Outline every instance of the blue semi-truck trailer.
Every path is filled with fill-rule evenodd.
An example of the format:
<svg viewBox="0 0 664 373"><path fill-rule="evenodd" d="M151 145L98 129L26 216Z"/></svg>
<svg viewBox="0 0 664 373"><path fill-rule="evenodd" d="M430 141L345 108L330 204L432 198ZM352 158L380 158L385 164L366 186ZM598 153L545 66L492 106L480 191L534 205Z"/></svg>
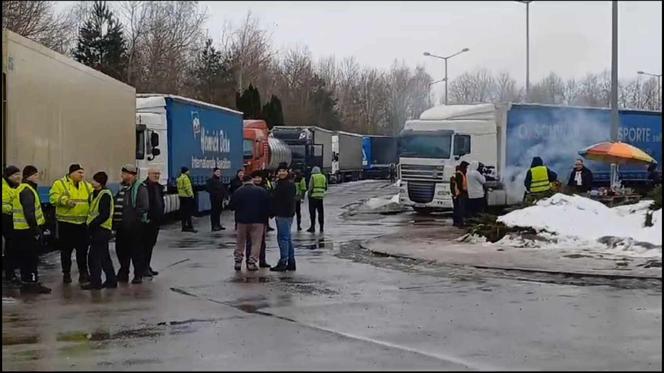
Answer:
<svg viewBox="0 0 664 373"><path fill-rule="evenodd" d="M390 178L390 166L398 164L397 145L397 138L392 136L370 135L363 136L362 149L362 156L363 174L364 178Z"/></svg>
<svg viewBox="0 0 664 373"><path fill-rule="evenodd" d="M437 106L422 113L419 119L408 121L400 135L399 146L400 203L411 206L420 211L452 209L452 202L449 181L456 165L465 160L482 162L490 172L487 197L489 206L503 206L521 202L525 193L524 178L534 156L540 156L546 165L558 174L559 181L566 184L579 151L593 144L610 140L610 109L532 104L490 104ZM662 137L661 112L629 110L620 110L619 139L643 150L649 154L660 164L662 159ZM636 186L649 184L647 165L620 166L620 177L623 184ZM607 164L585 160L585 164L594 174L595 184L609 184L610 166Z"/></svg>
<svg viewBox="0 0 664 373"><path fill-rule="evenodd" d="M243 167L242 149L243 143L243 118L242 113L231 109L179 96L158 94L138 94L136 101L137 164L141 177L147 176L148 168L158 168L161 172L161 183L167 185L167 195L165 199L166 214L179 209L179 200L177 196L176 180L183 165L189 169L196 197L197 213L211 209L208 194L204 189L207 180L215 167L221 168L223 174L222 181L227 184L237 171Z"/></svg>

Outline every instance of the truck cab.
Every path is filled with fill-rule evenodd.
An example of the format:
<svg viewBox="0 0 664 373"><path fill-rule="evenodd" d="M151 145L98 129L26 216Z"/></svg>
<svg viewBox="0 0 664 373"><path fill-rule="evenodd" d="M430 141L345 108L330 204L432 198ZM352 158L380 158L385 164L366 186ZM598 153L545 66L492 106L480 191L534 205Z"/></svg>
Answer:
<svg viewBox="0 0 664 373"><path fill-rule="evenodd" d="M418 212L443 211L453 209L450 185L450 178L454 175L456 166L462 161L476 160L495 167L497 163L497 136L494 105L457 105L453 106L438 106L423 112L419 119L407 121L399 136L399 162L400 192L399 200L401 204L411 206Z"/></svg>

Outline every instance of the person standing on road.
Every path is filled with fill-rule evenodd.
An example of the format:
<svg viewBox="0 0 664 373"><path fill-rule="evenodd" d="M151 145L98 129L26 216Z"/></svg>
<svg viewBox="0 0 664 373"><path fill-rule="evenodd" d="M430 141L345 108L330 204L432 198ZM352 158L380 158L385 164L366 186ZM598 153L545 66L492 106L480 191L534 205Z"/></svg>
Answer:
<svg viewBox="0 0 664 373"><path fill-rule="evenodd" d="M481 172L481 167L479 161L472 161L469 166L469 170L467 172L468 198L468 216L473 217L480 213L484 212L485 204L485 193L484 186L486 183L486 179Z"/></svg>
<svg viewBox="0 0 664 373"><path fill-rule="evenodd" d="M130 263L133 263L134 273L132 284L138 284L142 283L145 267L144 242L142 238L143 232L143 223L147 223L147 214L149 210L149 196L145 185L137 180L137 168L131 164L127 164L122 167L122 187L116 196L115 203L113 226L116 230L116 253L121 266L117 275L118 282L128 282L130 267Z"/></svg>
<svg viewBox="0 0 664 373"><path fill-rule="evenodd" d="M49 195L51 204L56 207L57 235L61 253L61 261L64 283L71 283L72 252L76 250L76 259L79 272L79 284L88 283L89 276L87 262L87 258L89 242L86 222L89 210L89 203L93 188L89 183L84 180L84 169L78 164L72 164L69 168L69 174L55 181L51 187Z"/></svg>
<svg viewBox="0 0 664 373"><path fill-rule="evenodd" d="M464 226L464 219L466 216L468 196L468 185L466 173L469 163L463 160L458 167L458 169L455 173L454 180L454 190L456 203L453 216L453 225L460 228Z"/></svg>
<svg viewBox="0 0 664 373"><path fill-rule="evenodd" d="M307 191L306 181L302 174L300 170L296 170L294 180L296 188L295 209L297 224L297 230L300 231L302 230L301 225L302 216L301 213L301 205Z"/></svg>
<svg viewBox="0 0 664 373"><path fill-rule="evenodd" d="M289 174L286 167L280 167L277 171L277 180L274 192L272 196L272 215L275 216L277 228L277 239L280 250L280 259L276 265L269 270L273 271L282 272L287 270L294 271L296 268L293 243L291 237L291 229L293 218L295 214L296 188L295 184L289 179Z"/></svg>
<svg viewBox="0 0 664 373"><path fill-rule="evenodd" d="M231 180L230 184L229 191L231 195L239 188L243 185L243 181L242 181L245 175L245 170L241 169L236 172L236 176Z"/></svg>
<svg viewBox="0 0 664 373"><path fill-rule="evenodd" d="M189 170L185 165L181 169L181 173L176 181L180 204L180 210L182 225L182 232L188 232L197 233L193 226L192 219L193 212L195 208L195 202L193 188L191 178L189 174Z"/></svg>
<svg viewBox="0 0 664 373"><path fill-rule="evenodd" d="M258 243L264 235L265 226L270 210L270 200L268 192L264 189L255 185L250 176L244 176L244 185L236 190L233 194L230 201L229 208L235 212L235 220L237 225L236 244L236 248L234 252L234 269L240 272L245 251L247 240ZM247 260L247 270L252 271L258 270L257 263L259 259L260 251L260 245L253 245L251 252Z"/></svg>
<svg viewBox="0 0 664 373"><path fill-rule="evenodd" d="M13 202L17 195L16 189L21 183L21 170L17 167L11 165L6 167L3 174L2 187L2 234L5 241L3 262L4 266L3 269L5 273L5 279L16 284L19 280L16 274L16 270L18 267L18 256L19 252L14 243L14 232L12 216L13 212Z"/></svg>
<svg viewBox="0 0 664 373"><path fill-rule="evenodd" d="M320 232L324 233L324 213L323 200L328 187L327 178L321 172L319 166L314 166L311 171L311 175L308 186L308 198L309 210L311 225L307 232L314 233L315 231L315 226L316 214L318 211L318 220L320 228Z"/></svg>
<svg viewBox="0 0 664 373"><path fill-rule="evenodd" d="M159 182L161 174L160 170L155 168L148 169L148 177L143 183L148 192L149 205L148 216L148 220L144 225L143 236L145 259L145 277L150 277L158 275L158 272L153 270L151 266L151 261L154 248L156 244L165 209L164 200L164 187Z"/></svg>
<svg viewBox="0 0 664 373"><path fill-rule="evenodd" d="M97 172L93 177L93 186L94 190L91 196L90 208L86 223L90 237L91 246L89 251L88 260L90 272L90 282L81 286L82 290L92 290L104 288L117 288L117 280L113 265L109 251L109 242L112 236L113 202L113 197L111 191L105 187L109 176L104 172ZM101 276L102 269L106 280L102 285Z"/></svg>
<svg viewBox="0 0 664 373"><path fill-rule="evenodd" d="M267 263L266 258L266 233L268 229L269 225L269 213L265 217L264 226L265 230L262 234L260 243L259 260L259 268L270 268L271 266ZM266 178L262 176L267 174L260 171L255 171L252 175L252 180L254 185L263 189L267 192L269 197L271 194L271 190L268 189L268 185L265 181ZM248 261L252 248L252 244L257 241L253 241L250 237L246 245L246 255Z"/></svg>
<svg viewBox="0 0 664 373"><path fill-rule="evenodd" d="M39 281L38 270L38 262L40 249L43 241L43 235L42 228L45 224L45 219L41 207L41 202L37 192L39 177L37 168L29 164L23 169L22 182L16 190L16 196L13 200L13 213L14 243L19 251L18 257L21 275L21 293L50 294L51 289L42 285Z"/></svg>
<svg viewBox="0 0 664 373"><path fill-rule="evenodd" d="M575 162L575 166L570 175L567 186L571 189L576 193L585 193L590 191L592 186L593 179L593 175L590 169L586 168L584 164L582 159L578 158Z"/></svg>
<svg viewBox="0 0 664 373"><path fill-rule="evenodd" d="M227 196L226 186L222 182L222 170L216 167L213 171L213 175L207 180L206 187L210 197L211 209L210 215L211 223L211 231L215 231L226 230L221 224L221 214L223 210L223 201Z"/></svg>

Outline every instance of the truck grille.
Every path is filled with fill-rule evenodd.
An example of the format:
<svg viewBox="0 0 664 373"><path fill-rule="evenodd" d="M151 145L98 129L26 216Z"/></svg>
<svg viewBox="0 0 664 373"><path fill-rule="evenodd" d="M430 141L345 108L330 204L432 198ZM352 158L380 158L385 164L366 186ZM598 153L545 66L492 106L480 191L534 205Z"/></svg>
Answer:
<svg viewBox="0 0 664 373"><path fill-rule="evenodd" d="M408 190L408 195L410 200L416 203L428 203L432 201L434 196L435 188L435 183L429 182L408 182L407 186Z"/></svg>
<svg viewBox="0 0 664 373"><path fill-rule="evenodd" d="M403 164L400 165L401 179L405 181L422 181L439 182L443 182L443 174L444 168L443 166L423 165L413 165Z"/></svg>

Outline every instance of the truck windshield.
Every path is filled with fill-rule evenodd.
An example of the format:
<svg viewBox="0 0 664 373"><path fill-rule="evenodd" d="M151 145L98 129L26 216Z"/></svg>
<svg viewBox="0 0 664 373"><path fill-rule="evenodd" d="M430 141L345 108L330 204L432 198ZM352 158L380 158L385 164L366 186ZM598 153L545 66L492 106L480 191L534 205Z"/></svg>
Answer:
<svg viewBox="0 0 664 373"><path fill-rule="evenodd" d="M449 159L451 151L451 135L409 135L400 137L400 156L404 157L425 158L430 158Z"/></svg>

